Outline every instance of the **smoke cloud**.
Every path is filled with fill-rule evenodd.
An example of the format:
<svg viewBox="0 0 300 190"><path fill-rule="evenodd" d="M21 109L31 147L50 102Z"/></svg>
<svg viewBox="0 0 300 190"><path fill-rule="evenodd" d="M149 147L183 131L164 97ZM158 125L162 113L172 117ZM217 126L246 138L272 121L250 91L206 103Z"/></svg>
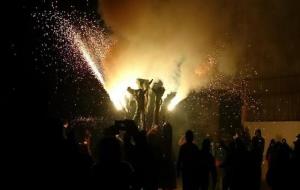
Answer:
<svg viewBox="0 0 300 190"><path fill-rule="evenodd" d="M256 62L267 56L270 63L283 61L284 57L277 55L281 50L280 36L292 35L291 39L296 37L296 31L288 33L279 26L287 21L284 19L297 11L291 7L296 3L282 1L258 0L181 0L99 0L99 12L107 25L111 29L116 42L112 48L110 53L103 62L103 67L105 75L105 85L111 95L125 91L128 85L132 86L136 78L161 79L166 87L166 94L172 91L177 91L176 102L186 97L191 90L197 90L204 86L218 74L229 76L235 76L244 63L251 61ZM295 22L287 26L298 29L300 25Z"/></svg>

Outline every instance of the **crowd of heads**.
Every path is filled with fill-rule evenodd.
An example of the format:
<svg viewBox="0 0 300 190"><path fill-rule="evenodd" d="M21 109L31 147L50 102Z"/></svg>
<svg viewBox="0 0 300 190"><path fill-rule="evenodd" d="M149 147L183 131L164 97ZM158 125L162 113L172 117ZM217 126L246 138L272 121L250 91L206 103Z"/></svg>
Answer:
<svg viewBox="0 0 300 190"><path fill-rule="evenodd" d="M97 186L106 189L176 189L180 183L184 190L206 190L210 189L237 190L244 189L255 190L261 188L262 172L262 163L266 161L268 168L266 179L269 186L275 190L294 185L299 170L300 146L300 135L298 135L292 149L284 138L280 141L271 140L265 152L265 141L259 129L255 131L255 135L251 138L248 130L243 130L230 140L214 142L209 138L204 138L202 142L195 142L193 131L187 130L184 136L184 140L180 145L178 154L174 154L172 146L172 126L168 123L156 126L147 131L139 129L133 120L121 120L103 130L100 138L95 141L92 134L87 128L81 132L82 138L76 138L75 129L65 124L63 128L62 142L62 163L61 167L63 175L74 181L83 182L87 185Z"/></svg>
<svg viewBox="0 0 300 190"><path fill-rule="evenodd" d="M295 141L293 143L293 148L290 147L285 138L281 139L281 141L273 139L271 139L267 150L265 158L268 164L268 169L266 175L266 180L269 185L273 189L292 189L296 187L300 169L300 134L298 134Z"/></svg>
<svg viewBox="0 0 300 190"><path fill-rule="evenodd" d="M176 185L176 171L173 163L174 159L172 151L172 128L170 124L166 123L154 127L147 131L139 129L133 120L117 120L113 125L103 129L101 137L94 141L93 135L89 135L90 133L88 127L81 133L81 137L75 138L74 131L78 130L74 127L65 127L62 141L64 145L63 157L65 157L63 169L69 177L76 179L87 184L100 187L104 189L156 189L160 188L165 189L175 189Z"/></svg>

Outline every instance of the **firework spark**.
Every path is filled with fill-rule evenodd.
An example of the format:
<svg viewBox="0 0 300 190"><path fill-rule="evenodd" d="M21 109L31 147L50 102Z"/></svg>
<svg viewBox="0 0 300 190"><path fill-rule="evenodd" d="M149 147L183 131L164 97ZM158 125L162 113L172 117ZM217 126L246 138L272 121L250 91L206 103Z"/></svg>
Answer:
<svg viewBox="0 0 300 190"><path fill-rule="evenodd" d="M95 76L100 82L104 87L104 79L102 74L99 70L99 69L96 64L93 60L90 54L82 41L79 36L75 34L74 39L74 43L76 44L82 55L92 72Z"/></svg>
<svg viewBox="0 0 300 190"><path fill-rule="evenodd" d="M136 78L159 79L163 80L166 91L163 100L169 92L177 91L177 93L168 106L168 110L173 111L176 105L186 97L191 89L181 88L190 85L190 80L181 80L181 72L186 72L190 73L190 69L182 71L185 63L176 61L176 68L172 69L160 62L154 65L150 68L148 67L149 63L140 63L140 61L144 61L146 56L137 49L134 54L130 54L117 61L129 63L136 67L123 67L114 62L110 62L110 52L115 43L109 35L99 26L94 21L78 15L76 12L72 13L67 13L55 10L34 15L34 17L42 18L46 18L47 22L42 19L39 23L45 23L45 30L50 29L50 31L45 32L45 37L49 37L49 33L53 33L57 43L56 47L60 52L65 63L66 63L78 71L78 75L81 76L87 72L91 72L104 88L107 92L110 98L117 110L126 110L126 107L128 98L127 87L137 88ZM241 94L247 99L249 104L255 105L254 99L250 97L245 81L235 82L229 85L224 83L229 80L221 74L216 74L215 70L217 66L215 56L207 54L207 58L203 58L202 63L196 65L191 72L197 77L197 87L205 84L205 89L209 91L226 86L227 90L234 94ZM176 77L175 82L173 76L166 75L166 70L170 73L175 73ZM161 55L161 50L152 50L157 51L157 55ZM213 80L206 80L212 76L210 75L214 75ZM218 96L215 96L216 101L218 101ZM147 62L153 62L150 58ZM47 44L42 46L46 48ZM163 59L162 61L168 61Z"/></svg>

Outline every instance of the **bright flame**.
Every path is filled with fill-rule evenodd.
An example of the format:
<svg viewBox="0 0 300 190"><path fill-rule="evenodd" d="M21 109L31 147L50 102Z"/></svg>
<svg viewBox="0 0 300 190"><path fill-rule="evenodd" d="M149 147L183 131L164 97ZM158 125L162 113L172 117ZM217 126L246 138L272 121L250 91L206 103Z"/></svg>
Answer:
<svg viewBox="0 0 300 190"><path fill-rule="evenodd" d="M94 75L99 81L108 93L110 98L114 105L117 110L126 110L127 104L128 98L129 100L130 95L127 90L128 87L137 88L136 80L141 74L141 70L139 69L128 68L124 70L125 69L120 69L119 74L112 76L114 78L113 83L106 82L103 76L92 57L91 53L82 40L79 35L75 33L74 36L74 41L77 47ZM181 96L177 95L177 96L173 98L168 106L168 111L172 111L176 106L185 96ZM163 100L167 95L170 91L176 87L170 86L167 85L171 83L166 82L165 85L166 89L166 92L163 97ZM144 73L143 78L152 78L145 73ZM158 76L155 77L158 78Z"/></svg>
<svg viewBox="0 0 300 190"><path fill-rule="evenodd" d="M127 91L127 87L132 86L130 87L135 86L135 80L128 80L124 79L119 85L116 85L110 88L106 88L109 90L107 90L109 94L110 98L117 110L126 110L126 103L129 96L130 96L128 92Z"/></svg>
<svg viewBox="0 0 300 190"><path fill-rule="evenodd" d="M178 96L175 96L171 101L167 108L169 112L170 111L173 111L178 103L183 99Z"/></svg>

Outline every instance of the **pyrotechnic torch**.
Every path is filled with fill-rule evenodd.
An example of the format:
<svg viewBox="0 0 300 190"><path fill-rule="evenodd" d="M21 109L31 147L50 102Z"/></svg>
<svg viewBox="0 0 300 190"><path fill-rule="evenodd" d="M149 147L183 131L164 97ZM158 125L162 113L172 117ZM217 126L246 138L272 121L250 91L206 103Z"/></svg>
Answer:
<svg viewBox="0 0 300 190"><path fill-rule="evenodd" d="M162 103L162 97L165 91L165 87L164 89L162 81L159 80L159 81L153 84L152 91L155 95L155 105L154 112L153 125L158 125L159 121L159 113L160 107Z"/></svg>
<svg viewBox="0 0 300 190"><path fill-rule="evenodd" d="M167 109L170 104L171 100L176 96L176 92L172 92L168 94L167 94L166 98L165 98L161 107L161 115L163 120L166 120L166 118L168 114Z"/></svg>

